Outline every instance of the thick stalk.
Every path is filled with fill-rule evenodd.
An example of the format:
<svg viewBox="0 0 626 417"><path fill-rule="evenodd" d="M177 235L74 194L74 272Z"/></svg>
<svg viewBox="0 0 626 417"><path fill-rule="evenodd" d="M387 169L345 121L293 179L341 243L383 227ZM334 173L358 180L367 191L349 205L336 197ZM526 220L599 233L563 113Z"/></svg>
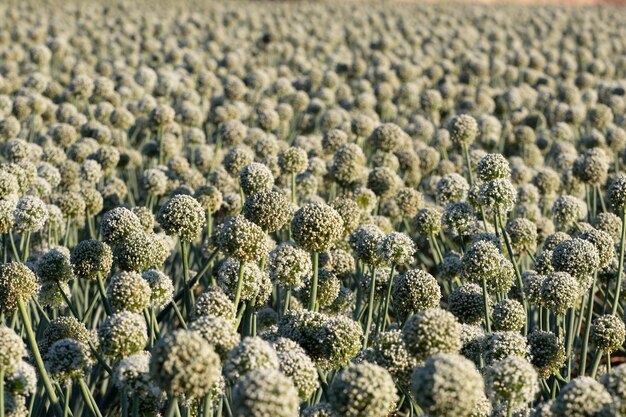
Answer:
<svg viewBox="0 0 626 417"><path fill-rule="evenodd" d="M189 280L188 255L187 250L187 243L181 239L180 242L182 262L183 272L183 288L185 291L183 295L185 308L188 320L190 317L192 312L192 308L190 295L189 290L187 287L187 283Z"/></svg>
<svg viewBox="0 0 626 417"><path fill-rule="evenodd" d="M4 392L4 381L5 371L2 369L0 369L0 417L5 417Z"/></svg>
<svg viewBox="0 0 626 417"><path fill-rule="evenodd" d="M309 311L316 311L317 285L318 287L318 273L319 273L318 269L319 253L314 251L312 255L313 257L313 277L311 285L310 297L309 304Z"/></svg>
<svg viewBox="0 0 626 417"><path fill-rule="evenodd" d="M245 263L242 261L240 261L238 275L238 279L235 296L234 302L235 308L238 308L241 296L241 293L243 284L243 280L245 268Z"/></svg>
<svg viewBox="0 0 626 417"><path fill-rule="evenodd" d="M102 415L97 404L91 394L88 387L83 379L75 379L78 383L84 400L92 412L96 417L102 417Z"/></svg>
<svg viewBox="0 0 626 417"><path fill-rule="evenodd" d="M68 417L70 414L70 401L72 393L72 381L68 381L66 386L65 395L63 414L64 417Z"/></svg>
<svg viewBox="0 0 626 417"><path fill-rule="evenodd" d="M470 157L468 148L466 144L463 144L462 149L463 147L463 153L467 167L468 175L468 182L471 188L473 185L473 176Z"/></svg>
<svg viewBox="0 0 626 417"><path fill-rule="evenodd" d="M57 417L63 417L63 411L60 406L59 401L51 381L49 377L39 350L37 341L31 325L30 317L23 300L18 298L17 302L20 315L26 332L28 344L34 358L37 369L39 372L41 380L44 385L49 401L54 412Z"/></svg>
<svg viewBox="0 0 626 417"><path fill-rule="evenodd" d="M611 314L615 315L618 309L621 289L622 281L622 277L624 265L624 254L626 238L626 209L622 209L621 218L622 216L622 223L620 245L620 251L619 258L617 279L616 290L614 298L612 307Z"/></svg>
<svg viewBox="0 0 626 417"><path fill-rule="evenodd" d="M595 355L593 364L592 366L591 377L595 379L597 372L601 360L602 354L602 352L598 351L597 351Z"/></svg>
<svg viewBox="0 0 626 417"><path fill-rule="evenodd" d="M395 264L392 264L390 274L384 305L383 319L382 326L382 331L384 332L386 328L388 320L388 314L392 288L393 280L395 269Z"/></svg>
<svg viewBox="0 0 626 417"><path fill-rule="evenodd" d="M368 304L368 310L365 328L363 345L364 349L368 347L368 340L372 321L374 306L374 299L376 283L376 267L372 266L371 273L372 271L372 276L370 284Z"/></svg>
<svg viewBox="0 0 626 417"><path fill-rule="evenodd" d="M592 285L589 291L588 300L586 309L585 328L581 352L581 358L579 370L579 375L584 376L585 375L588 347L591 325L593 314L594 300L596 285L596 278L597 274L595 274L593 280Z"/></svg>
<svg viewBox="0 0 626 417"><path fill-rule="evenodd" d="M520 290L520 296L525 310L527 311L528 309L527 303L523 291L523 283L520 271L515 258L510 241L509 237L500 214L499 209L497 212L497 218L505 243L510 260L513 265L517 281L517 284ZM526 321L524 327L524 335L526 335L528 330L527 328L528 326Z"/></svg>
<svg viewBox="0 0 626 417"><path fill-rule="evenodd" d="M484 316L487 333L491 332L490 316L489 305L489 295L488 295L486 279L483 275L482 277L481 284L482 284L483 302Z"/></svg>
<svg viewBox="0 0 626 417"><path fill-rule="evenodd" d="M569 316L567 335L566 334L567 342L566 350L567 364L567 380L569 381L571 377L572 359L572 351L573 341L575 337L574 332L575 313L573 308L569 308L568 318Z"/></svg>
<svg viewBox="0 0 626 417"><path fill-rule="evenodd" d="M104 306L105 311L107 315L111 315L112 311L108 300L106 296L106 290L104 286L104 281L100 275L99 274L97 278L98 290Z"/></svg>

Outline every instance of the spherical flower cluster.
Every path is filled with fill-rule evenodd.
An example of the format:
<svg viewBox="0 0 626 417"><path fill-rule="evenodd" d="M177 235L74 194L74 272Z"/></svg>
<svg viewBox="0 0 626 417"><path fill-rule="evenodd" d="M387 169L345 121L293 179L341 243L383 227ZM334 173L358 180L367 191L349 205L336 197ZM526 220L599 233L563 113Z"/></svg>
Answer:
<svg viewBox="0 0 626 417"><path fill-rule="evenodd" d="M113 255L109 246L105 243L95 240L85 240L78 243L71 252L70 261L75 276L83 279L96 280L100 277L104 277L110 273L113 261Z"/></svg>
<svg viewBox="0 0 626 417"><path fill-rule="evenodd" d="M155 269L151 269L142 273L142 278L147 282L150 288L150 305L156 309L161 309L173 299L174 287L171 278L160 271Z"/></svg>
<svg viewBox="0 0 626 417"><path fill-rule="evenodd" d="M442 309L434 308L418 312L410 317L405 323L402 329L404 339L408 352L419 360L423 360L432 355L439 353L457 353L461 346L461 327L452 314Z"/></svg>
<svg viewBox="0 0 626 417"><path fill-rule="evenodd" d="M441 353L429 357L424 364L416 367L413 376L413 387L412 391L416 401L424 411L433 416L440 416L459 417L472 415L477 406L484 399L484 386L483 379L473 363L469 360L459 355L450 353Z"/></svg>
<svg viewBox="0 0 626 417"><path fill-rule="evenodd" d="M377 226L373 224L366 224L361 226L360 226L351 233L349 237L349 242L355 253L357 258L369 265L378 266L385 263L386 259L382 257L379 248L386 236L382 230Z"/></svg>
<svg viewBox="0 0 626 417"><path fill-rule="evenodd" d="M603 231L595 229L588 229L577 235L578 238L591 242L595 247L597 251L599 260L598 266L599 270L608 267L613 261L615 254L615 247L611 235Z"/></svg>
<svg viewBox="0 0 626 417"><path fill-rule="evenodd" d="M341 283L334 273L325 269L321 269L318 273L316 304L323 308L331 305L335 300L339 294ZM304 281L304 285L298 294L300 300L306 305L308 305L310 298L310 290L312 285L311 278Z"/></svg>
<svg viewBox="0 0 626 417"><path fill-rule="evenodd" d="M215 351L223 361L229 353L228 352L236 346L240 341L240 335L238 334L233 322L227 318L206 315L200 316L189 325L189 329L197 332L206 340L210 343Z"/></svg>
<svg viewBox="0 0 626 417"><path fill-rule="evenodd" d="M213 384L218 381L220 374L220 359L208 342L198 334L189 330L177 330L158 340L153 349L150 364L150 373L155 382L163 391L170 392L174 395L183 395L193 398L201 398L209 392Z"/></svg>
<svg viewBox="0 0 626 417"><path fill-rule="evenodd" d="M441 290L437 281L434 277L427 272L420 269L415 269L406 272L395 277L392 284L392 303L394 311L402 317L408 317L412 313L437 307L441 298Z"/></svg>
<svg viewBox="0 0 626 417"><path fill-rule="evenodd" d="M519 331L524 325L526 321L526 311L521 303L512 299L505 299L495 304L493 312L493 328L498 331Z"/></svg>
<svg viewBox="0 0 626 417"><path fill-rule="evenodd" d="M199 236L205 223L205 215L202 206L193 197L179 194L169 199L159 210L157 216L157 220L167 234L179 236L182 241L193 241Z"/></svg>
<svg viewBox="0 0 626 417"><path fill-rule="evenodd" d="M539 389L538 378L537 374L532 365L526 359L519 357L513 356L498 361L494 363L486 369L485 381L488 394L494 402L507 404L511 409L516 410L522 407L527 403L533 401Z"/></svg>
<svg viewBox="0 0 626 417"><path fill-rule="evenodd" d="M487 154L481 158L477 166L477 173L480 180L484 182L496 179L508 178L510 175L510 170L509 163L503 155L499 154Z"/></svg>
<svg viewBox="0 0 626 417"><path fill-rule="evenodd" d="M414 226L416 231L419 235L429 237L438 234L441 229L442 216L440 212L436 209L427 207L422 209L418 211L413 220Z"/></svg>
<svg viewBox="0 0 626 417"><path fill-rule="evenodd" d="M15 370L22 359L26 354L26 348L20 336L19 336L11 329L1 324L0 329L0 371L6 374Z"/></svg>
<svg viewBox="0 0 626 417"><path fill-rule="evenodd" d="M350 365L338 374L330 388L329 401L334 410L341 416L350 417L373 417L387 415L393 408L397 399L396 388L390 375L386 370L377 365L366 363Z"/></svg>
<svg viewBox="0 0 626 417"><path fill-rule="evenodd" d="M393 123L383 123L375 128L371 133L368 140L372 145L374 149L377 149L386 152L392 152L397 150L407 138L407 134L397 125Z"/></svg>
<svg viewBox="0 0 626 417"><path fill-rule="evenodd" d="M401 331L396 329L386 331L381 333L374 339L370 348L361 351L364 361L376 364L382 367L388 371L396 383L404 387L410 387L412 373L417 363L416 359L410 355L406 348Z"/></svg>
<svg viewBox="0 0 626 417"><path fill-rule="evenodd" d="M537 246L537 225L533 222L524 218L517 218L508 222L506 226L506 231L509 235L512 247L515 252L526 252L535 253Z"/></svg>
<svg viewBox="0 0 626 417"><path fill-rule="evenodd" d="M4 311L11 312L16 310L19 302L28 303L32 297L38 293L39 289L39 283L35 273L24 264L17 262L11 262L0 265L0 308Z"/></svg>
<svg viewBox="0 0 626 417"><path fill-rule="evenodd" d="M243 213L246 218L259 226L266 232L273 232L282 228L291 218L293 212L291 204L283 193L274 191L261 191L252 193L245 201L243 208Z"/></svg>
<svg viewBox="0 0 626 417"><path fill-rule="evenodd" d="M82 378L89 369L93 362L88 346L74 339L66 338L54 343L47 352L45 359L46 368L51 378L61 382L65 382L71 379Z"/></svg>
<svg viewBox="0 0 626 417"><path fill-rule="evenodd" d="M360 224L362 215L362 211L358 204L354 200L347 198L340 198L334 199L331 205L333 209L335 209L342 219L345 233L350 233Z"/></svg>
<svg viewBox="0 0 626 417"><path fill-rule="evenodd" d="M290 287L298 291L304 284L304 280L312 275L312 264L310 254L296 246L285 243L278 246L270 252L269 259L269 271L270 277L273 283L278 284L284 287Z"/></svg>
<svg viewBox="0 0 626 417"><path fill-rule="evenodd" d="M216 286L211 286L197 298L194 308L194 314L196 317L207 316L222 317L231 321L235 319L236 311L234 304L222 290Z"/></svg>
<svg viewBox="0 0 626 417"><path fill-rule="evenodd" d="M231 256L243 262L256 262L267 255L268 250L264 232L259 226L241 216L235 216L228 219L219 230L219 234L217 237L217 242L220 248L226 255Z"/></svg>
<svg viewBox="0 0 626 417"><path fill-rule="evenodd" d="M472 283L457 286L450 294L448 301L448 309L457 319L460 323L469 324L479 324L484 318L484 302L482 289L479 285ZM490 312L492 302L489 296L487 301Z"/></svg>
<svg viewBox="0 0 626 417"><path fill-rule="evenodd" d="M105 355L115 358L128 356L142 350L148 341L147 328L145 320L142 315L124 311L112 315L108 317L98 330L98 336L100 341L100 345Z"/></svg>
<svg viewBox="0 0 626 417"><path fill-rule="evenodd" d="M272 344L276 351L279 361L279 369L285 376L289 377L298 391L298 396L304 401L311 397L319 385L317 368L313 362L302 348L295 342L289 339L281 338Z"/></svg>
<svg viewBox="0 0 626 417"><path fill-rule="evenodd" d="M561 389L550 409L551 413L556 417L573 417L596 416L607 416L614 415L612 400L611 396L601 384L590 377L582 376L572 380Z"/></svg>
<svg viewBox="0 0 626 417"><path fill-rule="evenodd" d="M238 380L232 389L232 409L233 417L259 417L263 416L286 417L296 417L298 413L299 403L297 390L289 378L276 369L256 369L251 371Z"/></svg>
<svg viewBox="0 0 626 417"><path fill-rule="evenodd" d="M345 316L327 316L321 313L306 311L297 311L284 316L279 322L278 330L280 335L295 341L302 346L314 362L323 369L337 369L346 366L361 348L361 341L363 336L362 327L356 322Z"/></svg>
<svg viewBox="0 0 626 417"><path fill-rule="evenodd" d="M575 223L582 221L587 215L587 208L584 202L578 198L570 195L562 195L554 201L552 208L552 215L556 224L565 229Z"/></svg>
<svg viewBox="0 0 626 417"><path fill-rule="evenodd" d="M241 301L253 301L257 300L261 303L265 302L269 294L265 294L264 288L266 283L265 281L269 282L271 288L271 283L265 272L260 270L256 264L250 263L243 263L232 258L227 258L221 265L218 272L218 284L229 297L234 301L237 290L240 268L243 268L243 277L240 298Z"/></svg>
<svg viewBox="0 0 626 417"><path fill-rule="evenodd" d="M266 165L259 163L253 163L244 167L239 173L239 180L241 188L246 195L249 195L256 192L270 191L274 183L274 178L270 169Z"/></svg>
<svg viewBox="0 0 626 417"><path fill-rule="evenodd" d="M331 207L322 203L311 203L305 205L296 211L291 222L291 228L293 239L305 249L310 251L323 252L330 248L341 236L343 228L343 221L338 213Z"/></svg>
<svg viewBox="0 0 626 417"><path fill-rule="evenodd" d="M15 223L15 229L22 233L32 233L37 232L42 229L48 217L48 211L45 203L37 197L31 196L24 196L18 200L17 204L14 211Z"/></svg>
<svg viewBox="0 0 626 417"><path fill-rule="evenodd" d="M485 282L490 292L507 292L512 286L514 277L511 271L512 267L510 263L503 255L495 244L486 240L480 240L473 243L467 250L462 259L463 267L462 274L464 278L477 283Z"/></svg>
<svg viewBox="0 0 626 417"><path fill-rule="evenodd" d="M594 320L591 329L591 341L599 351L610 353L619 349L622 345L626 336L626 328L623 321L618 316L608 314L599 317Z"/></svg>
<svg viewBox="0 0 626 417"><path fill-rule="evenodd" d="M616 410L622 416L626 411L626 390L625 392L626 384L626 367L620 365L611 369L611 371L603 375L600 380L602 384L610 394L614 402Z"/></svg>
<svg viewBox="0 0 626 417"><path fill-rule="evenodd" d="M481 183L478 190L477 200L480 205L502 214L506 213L512 210L517 198L517 192L509 179L504 178L500 178Z"/></svg>
<svg viewBox="0 0 626 417"><path fill-rule="evenodd" d="M470 234L474 229L477 221L474 210L470 204L463 202L459 202L457 203L450 203L445 206L443 213L441 216L441 226L445 232L453 236L464 236Z"/></svg>
<svg viewBox="0 0 626 417"><path fill-rule="evenodd" d="M558 338L555 334L547 331L535 330L527 336L527 339L530 350L531 361L540 378L547 378L560 370L565 363L566 357L564 344L562 339Z"/></svg>
<svg viewBox="0 0 626 417"><path fill-rule="evenodd" d="M513 356L528 358L530 350L526 340L521 334L514 332L494 332L487 335L483 342L483 354L486 366L505 358Z"/></svg>
<svg viewBox="0 0 626 417"><path fill-rule="evenodd" d="M151 354L148 352L140 352L120 360L114 370L112 377L113 382L118 389L126 391L129 397L137 400L139 411L147 414L152 413L156 414L161 407L166 394L155 384L150 375L149 366L150 368Z"/></svg>
<svg viewBox="0 0 626 417"><path fill-rule="evenodd" d="M448 127L450 134L450 138L455 145L461 147L467 147L473 143L479 132L478 123L471 115L462 114L461 115L455 116L450 120Z"/></svg>
<svg viewBox="0 0 626 417"><path fill-rule="evenodd" d="M223 197L221 191L217 188L211 185L205 185L196 189L196 190L193 196L208 213L213 213L217 211L220 207L223 201Z"/></svg>
<svg viewBox="0 0 626 417"><path fill-rule="evenodd" d="M591 242L579 238L575 238L563 242L557 245L552 254L552 265L556 271L569 273L578 280L581 290L587 289L590 284L589 279L598 268L600 261L597 249Z"/></svg>
<svg viewBox="0 0 626 417"><path fill-rule="evenodd" d="M621 211L626 207L626 175L620 175L612 182L607 191L607 195L608 199L611 204L616 210Z"/></svg>
<svg viewBox="0 0 626 417"><path fill-rule="evenodd" d="M113 311L113 312L128 311L132 313L142 313L145 308L150 304L151 298L151 289L147 281L140 275L134 272L121 272L112 276L106 289L107 298Z"/></svg>
<svg viewBox="0 0 626 417"><path fill-rule="evenodd" d="M91 331L86 328L85 324L70 316L68 317L63 316L52 320L45 329L39 341L39 350L44 357L49 349L55 342L65 338L70 338L87 345L96 347L98 343L97 335L95 331Z"/></svg>
<svg viewBox="0 0 626 417"><path fill-rule="evenodd" d="M258 337L247 337L229 351L228 355L224 363L223 371L224 375L229 381L233 382L253 370L270 370L279 368L279 360L276 352L269 343Z"/></svg>
<svg viewBox="0 0 626 417"><path fill-rule="evenodd" d="M291 147L280 153L278 162L281 169L286 173L292 174L296 174L304 172L307 168L308 164L308 159L306 151L304 149L295 147Z"/></svg>

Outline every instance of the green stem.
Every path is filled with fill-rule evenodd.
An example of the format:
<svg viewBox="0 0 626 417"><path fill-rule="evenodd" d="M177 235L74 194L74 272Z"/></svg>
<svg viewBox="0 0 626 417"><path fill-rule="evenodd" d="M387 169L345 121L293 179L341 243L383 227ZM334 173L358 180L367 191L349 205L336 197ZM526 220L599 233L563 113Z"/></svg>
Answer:
<svg viewBox="0 0 626 417"><path fill-rule="evenodd" d="M595 355L593 364L592 366L591 377L595 379L597 372L601 360L602 354L602 352L598 351L597 351Z"/></svg>
<svg viewBox="0 0 626 417"><path fill-rule="evenodd" d="M139 402L137 396L133 396L132 399L132 417L138 417L139 415Z"/></svg>
<svg viewBox="0 0 626 417"><path fill-rule="evenodd" d="M497 217L500 228L505 241L505 243L510 260L513 265L515 274L517 279L517 284L519 288L519 293L525 310L528 310L526 299L523 290L523 283L520 271L515 258L510 241L509 237L500 214L499 210L497 210ZM525 322L524 327L524 335L526 335L528 330L527 327L527 322Z"/></svg>
<svg viewBox="0 0 626 417"><path fill-rule="evenodd" d="M15 243L12 232L8 232L12 251L12 256L13 254L14 261L18 262L20 258Z"/></svg>
<svg viewBox="0 0 626 417"><path fill-rule="evenodd" d="M26 235L26 239L24 247L23 256L23 262L27 262L29 254L30 244L31 237L31 233L29 230Z"/></svg>
<svg viewBox="0 0 626 417"><path fill-rule="evenodd" d="M63 415L64 417L68 417L68 416L70 412L70 402L72 391L72 381L68 381L66 386L65 397Z"/></svg>
<svg viewBox="0 0 626 417"><path fill-rule="evenodd" d="M431 236L431 241L432 241L436 252L439 258L440 263L443 263L443 255L438 243L437 239L434 233L432 233Z"/></svg>
<svg viewBox="0 0 626 417"><path fill-rule="evenodd" d="M128 393L126 389L123 389L121 395L121 405L122 417L128 417L129 409L128 397Z"/></svg>
<svg viewBox="0 0 626 417"><path fill-rule="evenodd" d="M30 318L23 300L18 298L17 302L19 311L27 336L28 344L34 357L37 369L38 370L52 408L57 417L63 417L63 411L60 406L59 401L51 381L49 377L39 350L36 338L32 328Z"/></svg>
<svg viewBox="0 0 626 417"><path fill-rule="evenodd" d="M620 251L619 258L617 279L616 290L613 302L611 313L612 315L616 315L618 309L621 289L622 281L622 272L624 265L624 255L626 236L626 210L622 208L621 218L622 216L622 223L620 243Z"/></svg>
<svg viewBox="0 0 626 417"><path fill-rule="evenodd" d="M243 284L243 280L245 268L245 263L242 261L240 261L238 275L238 279L235 296L234 301L235 308L238 308L241 296L241 293Z"/></svg>
<svg viewBox="0 0 626 417"><path fill-rule="evenodd" d="M395 269L395 264L392 264L390 274L389 283L388 281L387 291L385 299L383 317L382 328L383 333L386 328L388 320L388 314L392 288L393 280Z"/></svg>
<svg viewBox="0 0 626 417"><path fill-rule="evenodd" d="M593 277L592 285L589 291L587 306L586 310L585 327L585 332L583 337L583 341L581 353L581 360L579 370L579 374L583 377L585 375L588 347L591 325L593 314L594 301L596 285L596 280L597 272Z"/></svg>
<svg viewBox="0 0 626 417"><path fill-rule="evenodd" d="M0 369L0 417L5 417L4 392L4 379L5 373L4 369Z"/></svg>
<svg viewBox="0 0 626 417"><path fill-rule="evenodd" d="M309 311L315 311L316 309L317 287L318 285L318 275L319 253L314 251L312 255L313 257L313 277L311 285L310 297L309 302Z"/></svg>
<svg viewBox="0 0 626 417"><path fill-rule="evenodd" d="M291 189L292 197L291 199L293 204L295 205L297 204L296 187L296 175L297 174L293 173L291 175Z"/></svg>
<svg viewBox="0 0 626 417"><path fill-rule="evenodd" d="M102 415L97 404L91 394L88 387L83 379L76 378L76 380L79 384L80 389L84 400L92 412L96 417L102 417Z"/></svg>
<svg viewBox="0 0 626 417"><path fill-rule="evenodd" d="M363 349L367 348L369 335L372 321L374 306L374 300L376 281L376 267L372 266L371 273L372 271L372 276L370 284L368 306L368 310L365 328L364 336Z"/></svg>
<svg viewBox="0 0 626 417"><path fill-rule="evenodd" d="M483 302L484 316L487 333L491 332L490 316L489 305L489 295L488 295L486 279L483 275L482 277L481 284L482 284Z"/></svg>
<svg viewBox="0 0 626 417"><path fill-rule="evenodd" d="M104 281L100 275L98 275L97 279L98 289L101 298L107 315L111 315L112 311L108 300L106 294L106 290L104 286Z"/></svg>
<svg viewBox="0 0 626 417"><path fill-rule="evenodd" d="M192 308L190 295L189 291L187 287L187 283L189 280L189 276L187 242L180 240L181 253L183 272L183 288L185 291L183 295L185 308L188 320L191 316L192 312Z"/></svg>
<svg viewBox="0 0 626 417"><path fill-rule="evenodd" d="M466 144L463 144L462 149L463 147L463 153L467 167L468 175L468 181L471 188L473 185L473 176L469 152L468 148Z"/></svg>
<svg viewBox="0 0 626 417"><path fill-rule="evenodd" d="M567 340L566 354L567 360L567 380L569 381L571 377L572 359L572 351L573 341L575 337L574 332L575 314L573 308L570 308L568 315L569 318L567 334L566 336Z"/></svg>

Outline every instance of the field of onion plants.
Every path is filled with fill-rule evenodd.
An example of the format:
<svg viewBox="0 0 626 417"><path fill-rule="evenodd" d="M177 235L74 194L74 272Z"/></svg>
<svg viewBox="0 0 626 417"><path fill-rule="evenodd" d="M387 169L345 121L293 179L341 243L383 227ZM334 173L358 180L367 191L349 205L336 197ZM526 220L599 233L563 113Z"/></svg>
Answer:
<svg viewBox="0 0 626 417"><path fill-rule="evenodd" d="M160 2L32 2L1 3L0 38L0 417L614 417L626 415L625 301L626 189L626 10L614 8L542 8L369 4Z"/></svg>

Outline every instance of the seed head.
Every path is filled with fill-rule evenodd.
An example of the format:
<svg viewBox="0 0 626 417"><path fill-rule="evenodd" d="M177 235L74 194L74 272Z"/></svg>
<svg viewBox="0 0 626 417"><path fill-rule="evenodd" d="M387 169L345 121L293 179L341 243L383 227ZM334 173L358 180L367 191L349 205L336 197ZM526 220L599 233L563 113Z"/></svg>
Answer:
<svg viewBox="0 0 626 417"><path fill-rule="evenodd" d="M211 346L200 334L190 330L176 330L157 341L153 349L150 364L150 373L155 382L163 391L170 392L174 395L183 395L193 398L200 398L209 393L214 383L218 382L220 375L220 359Z"/></svg>
<svg viewBox="0 0 626 417"><path fill-rule="evenodd" d="M390 374L380 366L366 363L352 364L338 374L330 388L329 401L335 411L342 416L351 417L373 417L386 415L393 410L397 398L396 389Z"/></svg>
<svg viewBox="0 0 626 417"><path fill-rule="evenodd" d="M461 327L454 316L449 312L439 308L435 308L427 310L423 310L412 316L406 321L402 329L403 337L409 353L421 361L430 356L439 353L457 353L461 346Z"/></svg>
<svg viewBox="0 0 626 417"><path fill-rule="evenodd" d="M449 353L441 353L428 358L423 365L417 366L413 374L413 387L412 391L416 401L424 411L433 416L459 417L473 415L473 411L484 397L484 385L482 376L471 361L457 354Z"/></svg>

